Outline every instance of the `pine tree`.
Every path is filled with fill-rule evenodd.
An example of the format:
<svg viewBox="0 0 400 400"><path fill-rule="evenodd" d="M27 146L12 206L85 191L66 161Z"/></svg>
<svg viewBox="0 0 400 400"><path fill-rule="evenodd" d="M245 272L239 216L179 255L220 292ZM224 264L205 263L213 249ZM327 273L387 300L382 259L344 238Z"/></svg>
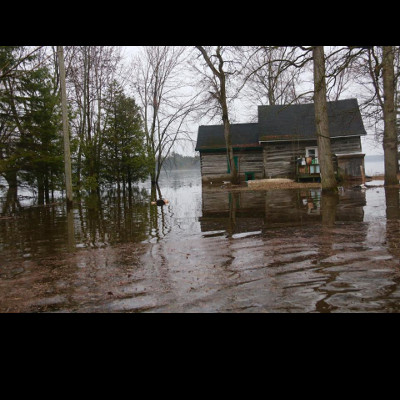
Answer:
<svg viewBox="0 0 400 400"><path fill-rule="evenodd" d="M118 188L127 186L131 189L133 183L146 178L149 172L149 165L145 150L145 136L138 106L136 104L134 99L126 96L120 86L114 82L110 89L104 105L105 114L104 133L104 145L101 160L102 165L101 172L102 181L109 183L116 183Z"/></svg>
<svg viewBox="0 0 400 400"><path fill-rule="evenodd" d="M60 143L57 102L54 86L49 70L45 66L40 68L31 68L35 55L24 56L25 52L24 47L12 47L2 46L0 50L0 143L0 173L7 181L10 189L14 190L16 200L18 183L22 180L38 189L39 203L50 202L50 191L55 189L61 173Z"/></svg>
<svg viewBox="0 0 400 400"><path fill-rule="evenodd" d="M50 192L56 188L61 179L63 168L60 115L57 96L53 92L53 84L47 69L38 69L30 73L28 78L23 84L24 97L20 100L26 112L22 122L24 134L21 137L19 145L20 165L22 172L21 176L29 183L38 190L38 196L39 204L48 203L50 200Z"/></svg>

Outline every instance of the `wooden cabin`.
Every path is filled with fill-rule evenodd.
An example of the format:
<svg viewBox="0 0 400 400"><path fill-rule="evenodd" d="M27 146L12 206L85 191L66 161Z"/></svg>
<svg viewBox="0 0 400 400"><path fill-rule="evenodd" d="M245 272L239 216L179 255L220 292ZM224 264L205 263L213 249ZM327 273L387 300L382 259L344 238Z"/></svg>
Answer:
<svg viewBox="0 0 400 400"><path fill-rule="evenodd" d="M258 106L258 123L231 124L231 135L235 161L241 180L284 177L293 179L320 178L314 111L314 103L288 105ZM361 178L360 166L364 166L364 154L361 147L361 136L366 135L359 109L357 99L346 99L327 103L332 155L336 161L338 175L346 179ZM222 125L199 126L196 150L200 152L201 172L203 182L226 180L230 180L230 174Z"/></svg>

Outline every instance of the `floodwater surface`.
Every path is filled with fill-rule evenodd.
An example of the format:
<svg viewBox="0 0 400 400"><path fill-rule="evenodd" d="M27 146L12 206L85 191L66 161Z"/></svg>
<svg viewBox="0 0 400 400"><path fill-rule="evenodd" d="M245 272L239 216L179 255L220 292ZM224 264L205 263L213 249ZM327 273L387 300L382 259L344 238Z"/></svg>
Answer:
<svg viewBox="0 0 400 400"><path fill-rule="evenodd" d="M110 190L101 197L76 200L73 209L68 212L61 200L45 206L36 205L29 197L22 199L15 212L3 212L0 217L0 312L277 312L281 313L344 312L400 312L400 247L399 188L384 188L381 181L370 182L368 188L343 187L337 195L323 195L320 189L250 190L237 191L219 187L202 186L199 171L175 171L163 176L160 184L161 196L169 200L169 204L161 207L151 205L152 195L149 182L141 183L129 197ZM4 192L1 205L4 209L6 196Z"/></svg>

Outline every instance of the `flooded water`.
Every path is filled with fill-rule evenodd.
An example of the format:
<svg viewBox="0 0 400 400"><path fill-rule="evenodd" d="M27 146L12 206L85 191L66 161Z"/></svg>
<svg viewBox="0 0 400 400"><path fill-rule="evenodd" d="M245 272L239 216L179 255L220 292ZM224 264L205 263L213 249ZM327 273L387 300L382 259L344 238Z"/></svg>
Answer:
<svg viewBox="0 0 400 400"><path fill-rule="evenodd" d="M152 193L148 182L140 184L131 197L118 196L115 192L104 193L101 199L93 198L76 201L73 209L68 213L62 201L46 206L36 206L30 197L24 197L15 211L0 214L0 312L286 312L400 312L400 239L399 188L383 188L382 181L369 182L369 188L343 187L337 195L324 195L319 189L251 190L232 191L218 187L202 186L199 171L172 171L163 175L160 184L161 196L169 200L169 205L159 207L150 205ZM4 191L0 209L5 208L6 196Z"/></svg>

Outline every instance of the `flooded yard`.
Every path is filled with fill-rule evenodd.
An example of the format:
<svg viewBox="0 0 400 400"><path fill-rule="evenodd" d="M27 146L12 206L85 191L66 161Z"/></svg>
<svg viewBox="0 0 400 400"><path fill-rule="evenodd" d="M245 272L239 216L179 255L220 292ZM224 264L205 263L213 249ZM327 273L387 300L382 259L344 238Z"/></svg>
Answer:
<svg viewBox="0 0 400 400"><path fill-rule="evenodd" d="M319 188L233 191L226 188L202 186L198 170L165 173L160 183L161 195L170 201L163 207L151 206L150 186L148 182L139 185L132 196L120 196L111 191L100 198L76 200L73 210L67 212L62 201L44 207L33 204L29 198L22 199L20 210L0 216L0 312L157 312L277 312L281 313L346 312L400 312L400 239L399 188L384 188L382 180L370 182L368 188L343 187L337 195L323 195ZM7 198L3 191L1 207Z"/></svg>

